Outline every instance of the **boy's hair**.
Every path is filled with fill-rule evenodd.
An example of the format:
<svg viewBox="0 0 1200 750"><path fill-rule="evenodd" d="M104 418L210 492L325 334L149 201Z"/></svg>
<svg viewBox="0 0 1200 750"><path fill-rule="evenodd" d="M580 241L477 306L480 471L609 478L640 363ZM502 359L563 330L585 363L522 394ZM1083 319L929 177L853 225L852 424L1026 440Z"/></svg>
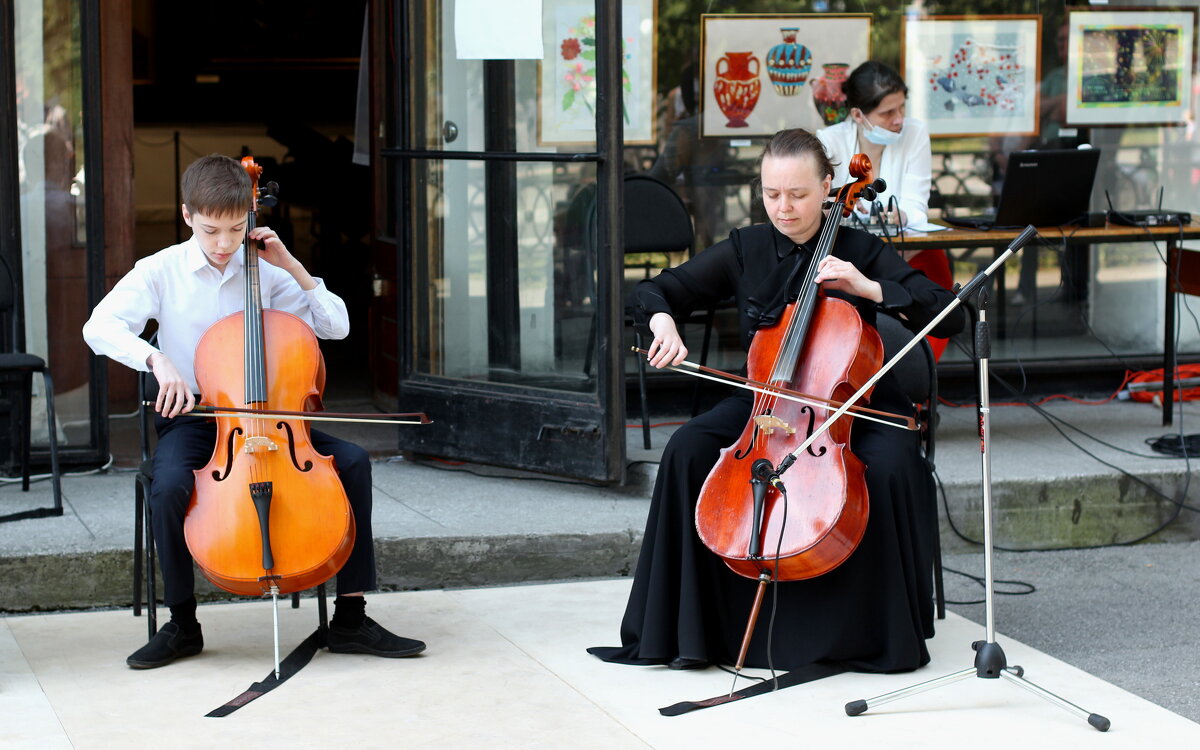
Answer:
<svg viewBox="0 0 1200 750"><path fill-rule="evenodd" d="M183 203L191 214L198 213L211 216L229 216L248 212L252 206L252 183L248 174L238 161L220 154L212 154L198 159L188 166L181 178L181 192Z"/></svg>

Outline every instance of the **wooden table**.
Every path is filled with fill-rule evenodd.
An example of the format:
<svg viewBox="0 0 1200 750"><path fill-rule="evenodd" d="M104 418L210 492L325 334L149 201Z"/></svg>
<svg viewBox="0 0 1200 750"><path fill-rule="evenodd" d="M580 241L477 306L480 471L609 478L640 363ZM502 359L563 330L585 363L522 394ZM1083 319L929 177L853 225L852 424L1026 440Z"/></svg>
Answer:
<svg viewBox="0 0 1200 750"><path fill-rule="evenodd" d="M1040 238L1051 244L1086 245L1108 243L1128 243L1150 241L1166 243L1168 264L1164 313L1163 365L1164 370L1163 425L1172 425L1175 378L1165 375L1175 373L1177 357L1174 334L1177 305L1176 293L1200 294L1200 252L1180 252L1179 242L1200 238L1200 225L1133 227L1109 224L1103 227L1085 228L1071 226L1038 228ZM983 231L972 229L953 228L931 233L905 232L904 237L893 237L896 246L903 250L992 248L997 256L1019 234L1019 230L998 229ZM999 303L1003 312L1003 273L997 273Z"/></svg>

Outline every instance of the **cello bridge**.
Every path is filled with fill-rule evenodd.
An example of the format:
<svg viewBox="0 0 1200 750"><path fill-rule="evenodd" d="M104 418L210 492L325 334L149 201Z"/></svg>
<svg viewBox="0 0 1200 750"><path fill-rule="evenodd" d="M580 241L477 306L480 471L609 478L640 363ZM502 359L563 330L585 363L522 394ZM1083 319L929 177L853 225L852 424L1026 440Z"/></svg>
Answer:
<svg viewBox="0 0 1200 750"><path fill-rule="evenodd" d="M795 434L796 428L792 427L785 421L773 415L767 414L754 417L754 422L763 433L767 435L773 434L775 429L781 429L789 435Z"/></svg>
<svg viewBox="0 0 1200 750"><path fill-rule="evenodd" d="M265 450L270 451L275 451L279 449L278 445L268 437L262 436L249 436L244 442L242 450L245 453L253 453Z"/></svg>

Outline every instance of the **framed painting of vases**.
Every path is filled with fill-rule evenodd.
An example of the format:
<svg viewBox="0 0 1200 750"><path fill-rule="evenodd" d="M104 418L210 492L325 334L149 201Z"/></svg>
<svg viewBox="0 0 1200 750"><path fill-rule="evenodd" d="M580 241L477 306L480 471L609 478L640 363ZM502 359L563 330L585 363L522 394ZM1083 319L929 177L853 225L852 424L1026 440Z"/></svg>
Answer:
<svg viewBox="0 0 1200 750"><path fill-rule="evenodd" d="M543 59L538 66L538 145L583 145L595 142L596 97L597 93L595 3L590 0L543 0ZM654 144L655 54L656 0L626 0L622 4L622 79L624 144Z"/></svg>
<svg viewBox="0 0 1200 750"><path fill-rule="evenodd" d="M1197 8L1148 8L1116 7L1111 9L1069 8L1067 22L1066 123L1073 126L1182 125L1190 119L1197 16Z"/></svg>
<svg viewBox="0 0 1200 750"><path fill-rule="evenodd" d="M771 135L782 129L800 127L812 131L842 121L848 114L841 85L850 71L870 57L871 14L804 14L782 15L760 14L707 14L701 16L701 78L700 82L701 136L742 137Z"/></svg>
<svg viewBox="0 0 1200 750"><path fill-rule="evenodd" d="M936 16L902 21L902 69L909 90L908 115L926 123L931 137L956 137L972 135L1037 135L1039 126L1041 16L1036 15L1011 15L1007 16Z"/></svg>

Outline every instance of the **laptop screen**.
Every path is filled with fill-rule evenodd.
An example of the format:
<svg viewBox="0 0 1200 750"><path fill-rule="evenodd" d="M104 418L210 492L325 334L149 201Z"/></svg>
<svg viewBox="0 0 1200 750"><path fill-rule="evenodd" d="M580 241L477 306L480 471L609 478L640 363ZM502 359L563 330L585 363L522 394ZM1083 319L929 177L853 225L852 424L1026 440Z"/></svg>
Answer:
<svg viewBox="0 0 1200 750"><path fill-rule="evenodd" d="M995 227L1054 226L1075 222L1089 209L1092 188L1097 169L1100 152L1097 148L1085 149L1057 149L1017 151L1011 153L994 221Z"/></svg>

